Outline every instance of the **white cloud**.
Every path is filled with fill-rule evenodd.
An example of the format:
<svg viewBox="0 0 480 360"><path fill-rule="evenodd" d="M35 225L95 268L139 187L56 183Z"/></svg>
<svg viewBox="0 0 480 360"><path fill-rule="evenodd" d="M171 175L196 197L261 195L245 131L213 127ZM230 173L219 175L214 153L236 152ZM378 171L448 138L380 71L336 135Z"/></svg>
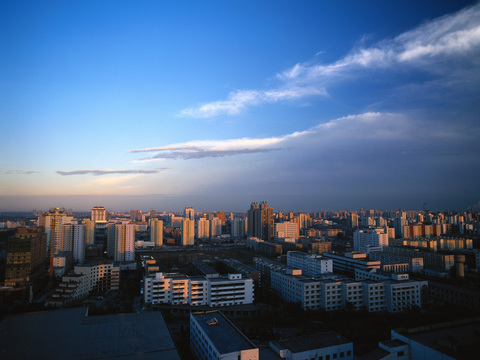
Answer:
<svg viewBox="0 0 480 360"><path fill-rule="evenodd" d="M58 170L55 172L63 176L81 175L85 175L90 174L96 176L106 175L119 174L155 174L167 169L169 168L157 168L155 169L146 170L144 169L135 169L115 170L111 170L89 169L83 169L79 170L65 171Z"/></svg>

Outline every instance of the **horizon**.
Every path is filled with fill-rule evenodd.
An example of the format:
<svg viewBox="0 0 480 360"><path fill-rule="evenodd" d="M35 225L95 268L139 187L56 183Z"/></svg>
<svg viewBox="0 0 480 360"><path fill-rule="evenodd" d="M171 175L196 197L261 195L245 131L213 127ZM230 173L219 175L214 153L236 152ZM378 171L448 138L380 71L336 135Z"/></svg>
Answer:
<svg viewBox="0 0 480 360"><path fill-rule="evenodd" d="M268 1L262 2L187 1L183 3L147 0L137 3L121 0L62 2L49 0L42 2L4 2L0 4L1 48L0 115L3 139L0 148L0 211L56 207L85 208L97 199L113 208L183 208L178 204L189 204L198 209L248 209L250 202L264 199L275 209L312 212L316 209L400 208L420 210L425 202L435 209L459 210L480 207L480 149L477 142L480 137L480 3L476 1L407 1L388 3L380 0L323 2Z"/></svg>

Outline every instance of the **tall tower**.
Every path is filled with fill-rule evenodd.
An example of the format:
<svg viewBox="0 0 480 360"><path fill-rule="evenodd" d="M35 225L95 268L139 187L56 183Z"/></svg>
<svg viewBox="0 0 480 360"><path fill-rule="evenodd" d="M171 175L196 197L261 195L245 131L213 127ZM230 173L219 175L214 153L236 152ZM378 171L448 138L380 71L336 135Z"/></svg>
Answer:
<svg viewBox="0 0 480 360"><path fill-rule="evenodd" d="M63 223L64 224L70 223L74 218L68 216L64 209L54 208L41 215L38 219L39 226L43 227L45 233L47 237L47 254L50 258L50 268L49 273L52 278L53 276L53 261L54 255L58 254L62 249L64 245L64 233L62 227Z"/></svg>
<svg viewBox="0 0 480 360"><path fill-rule="evenodd" d="M102 206L96 206L92 208L91 213L91 220L95 222L100 221L106 221L106 209Z"/></svg>
<svg viewBox="0 0 480 360"><path fill-rule="evenodd" d="M209 220L208 221L205 217L201 217L203 218L198 219L196 224L196 228L197 234L196 232L197 239L201 239L208 238L210 237Z"/></svg>
<svg viewBox="0 0 480 360"><path fill-rule="evenodd" d="M125 221L119 224L115 224L114 256L115 261L135 261L135 224L129 223Z"/></svg>
<svg viewBox="0 0 480 360"><path fill-rule="evenodd" d="M269 207L267 203L262 201L258 204L256 203L252 203L250 208L247 212L248 221L247 222L247 235L252 237L256 237L265 240L269 240L273 239L274 235L274 227L273 208Z"/></svg>
<svg viewBox="0 0 480 360"><path fill-rule="evenodd" d="M194 220L193 220L186 218L182 219L182 244L183 246L194 245L195 228L194 224L195 226Z"/></svg>
<svg viewBox="0 0 480 360"><path fill-rule="evenodd" d="M184 218L192 220L194 220L194 209L191 207L186 207L184 213Z"/></svg>
<svg viewBox="0 0 480 360"><path fill-rule="evenodd" d="M163 221L156 218L152 218L151 220L150 218L150 240L151 242L155 242L155 246L158 247L163 245Z"/></svg>

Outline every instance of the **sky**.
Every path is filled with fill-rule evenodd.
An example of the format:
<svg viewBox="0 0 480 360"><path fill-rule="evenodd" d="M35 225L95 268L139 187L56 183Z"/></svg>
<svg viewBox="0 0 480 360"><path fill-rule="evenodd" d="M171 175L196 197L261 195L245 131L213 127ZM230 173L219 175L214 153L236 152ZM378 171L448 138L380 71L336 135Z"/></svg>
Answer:
<svg viewBox="0 0 480 360"><path fill-rule="evenodd" d="M426 202L431 210L461 210L480 205L480 5L477 1L408 0L266 1L15 1L5 0L0 5L0 211L26 211L62 207L85 212L98 204L117 211L133 209L179 211L190 205L199 211L246 211L252 202L265 201L277 211L355 210L361 208L421 210Z"/></svg>

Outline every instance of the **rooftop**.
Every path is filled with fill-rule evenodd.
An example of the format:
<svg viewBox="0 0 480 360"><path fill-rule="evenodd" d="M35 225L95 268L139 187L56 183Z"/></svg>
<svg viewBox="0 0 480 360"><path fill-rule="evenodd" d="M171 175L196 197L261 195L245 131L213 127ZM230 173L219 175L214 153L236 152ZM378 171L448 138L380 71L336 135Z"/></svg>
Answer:
<svg viewBox="0 0 480 360"><path fill-rule="evenodd" d="M226 354L256 348L256 346L249 340L220 312L214 311L215 312L197 313L198 314L192 313L191 315L199 325L203 331L213 344L220 354Z"/></svg>
<svg viewBox="0 0 480 360"><path fill-rule="evenodd" d="M298 353L312 350L317 349L346 344L352 344L352 342L341 336L333 331L326 331L320 333L306 336L296 337L298 338L287 339L271 342L279 348L289 349L293 353Z"/></svg>
<svg viewBox="0 0 480 360"><path fill-rule="evenodd" d="M85 317L86 308L75 308L62 310L48 311L9 316L0 322L0 359L47 359L51 360L62 359L97 359L102 358L127 360L131 359L146 360L161 358L167 360L180 360L179 356L161 314L157 312L121 314Z"/></svg>

